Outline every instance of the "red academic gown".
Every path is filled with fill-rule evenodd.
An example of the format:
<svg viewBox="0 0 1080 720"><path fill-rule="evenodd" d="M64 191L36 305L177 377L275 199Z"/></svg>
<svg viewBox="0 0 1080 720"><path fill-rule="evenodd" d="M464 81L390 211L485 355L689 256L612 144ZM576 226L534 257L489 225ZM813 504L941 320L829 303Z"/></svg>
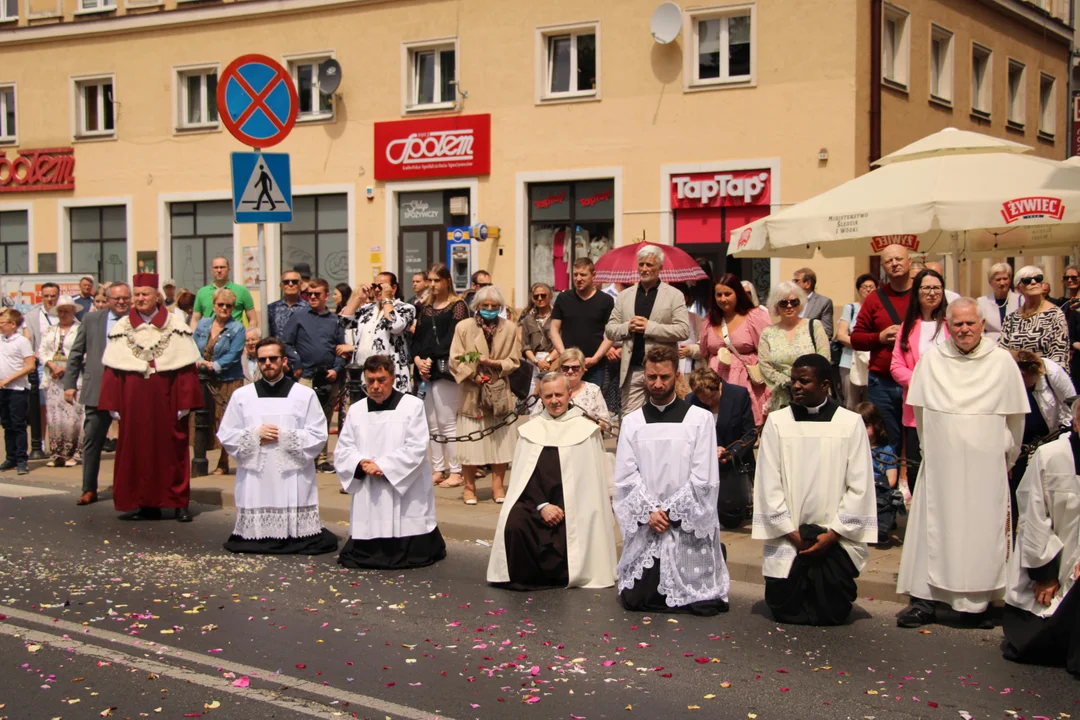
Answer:
<svg viewBox="0 0 1080 720"><path fill-rule="evenodd" d="M202 407L202 395L196 370L193 364L178 370L156 372L146 378L140 373L104 368L98 410L119 412L121 418L114 470L113 496L115 509L122 512L141 508L188 508L190 492L190 473L188 449L188 417L178 420L177 412ZM163 327L169 314L162 305L150 321L157 327ZM133 328L144 323L133 307L129 315Z"/></svg>

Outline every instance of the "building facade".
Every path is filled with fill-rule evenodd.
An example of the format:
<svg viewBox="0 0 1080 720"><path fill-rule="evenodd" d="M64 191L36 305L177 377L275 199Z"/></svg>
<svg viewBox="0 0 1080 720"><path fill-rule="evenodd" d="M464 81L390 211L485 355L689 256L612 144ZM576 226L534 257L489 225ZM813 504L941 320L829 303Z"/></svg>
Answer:
<svg viewBox="0 0 1080 720"><path fill-rule="evenodd" d="M519 3L497 0L0 0L0 272L84 271L110 281L150 267L192 289L206 282L213 255L231 256L238 277L256 242L254 226L232 224L229 154L247 149L222 128L216 94L219 74L239 54L264 53L286 66L298 93L300 117L288 138L272 150L290 153L295 218L267 228L269 298L275 300L279 270L305 262L317 276L354 285L385 269L407 278L434 261L451 263L459 274L487 268L518 306L526 304L529 283L541 280L565 290L573 259L642 239L676 245L766 287L802 263L727 258L729 230L867 172L871 159L945 126L974 129L1030 144L1039 156L1066 158L1071 18L1020 0L759 0L683 7L681 34L667 45L654 42L649 29L656 1ZM868 258L817 260L821 292L846 302ZM340 85L331 93L320 92L320 68L328 58L340 63ZM450 247L447 238L484 222L492 235Z"/></svg>

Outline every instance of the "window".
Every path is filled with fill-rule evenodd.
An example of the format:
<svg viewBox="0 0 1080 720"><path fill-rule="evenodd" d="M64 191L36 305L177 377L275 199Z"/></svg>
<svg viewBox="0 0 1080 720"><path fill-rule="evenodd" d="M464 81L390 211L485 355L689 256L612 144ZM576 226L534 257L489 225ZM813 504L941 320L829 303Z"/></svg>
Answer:
<svg viewBox="0 0 1080 720"><path fill-rule="evenodd" d="M29 250L28 211L22 210L0 212L0 274L13 273L29 273Z"/></svg>
<svg viewBox="0 0 1080 720"><path fill-rule="evenodd" d="M0 143L12 143L16 142L16 111L15 88L12 84L7 86L0 86Z"/></svg>
<svg viewBox="0 0 1080 720"><path fill-rule="evenodd" d="M1008 68L1008 124L1022 130L1025 122L1025 94L1024 90L1025 70L1025 65L1010 58Z"/></svg>
<svg viewBox="0 0 1080 720"><path fill-rule="evenodd" d="M884 82L906 90L909 80L909 60L910 50L909 13L886 2L883 13L882 46L882 74Z"/></svg>
<svg viewBox="0 0 1080 720"><path fill-rule="evenodd" d="M541 33L544 52L542 99L561 99L579 97L593 97L597 95L598 86L597 43L599 27L595 24L572 28L548 28Z"/></svg>
<svg viewBox="0 0 1080 720"><path fill-rule="evenodd" d="M972 51L972 113L987 118L991 116L992 94L992 51L985 47L977 44L973 44Z"/></svg>
<svg viewBox="0 0 1080 720"><path fill-rule="evenodd" d="M299 106L298 121L321 120L332 119L334 114L331 97L320 92L318 79L320 63L330 58L328 55L289 59L289 68L298 94Z"/></svg>
<svg viewBox="0 0 1080 720"><path fill-rule="evenodd" d="M0 0L0 21L9 20L18 20L18 0Z"/></svg>
<svg viewBox="0 0 1080 720"><path fill-rule="evenodd" d="M94 11L116 9L116 0L80 0L79 7L81 11Z"/></svg>
<svg viewBox="0 0 1080 720"><path fill-rule="evenodd" d="M233 209L230 201L205 201L207 202L173 203L169 204L172 273L179 287L195 290L208 284L211 277L209 266L213 258L219 256L233 258Z"/></svg>
<svg viewBox="0 0 1080 720"><path fill-rule="evenodd" d="M127 281L126 206L106 206L102 207L74 207L69 209L71 247L70 272L92 274L103 282Z"/></svg>
<svg viewBox="0 0 1080 720"><path fill-rule="evenodd" d="M114 90L113 79L109 77L76 81L76 99L77 105L76 136L80 138L110 136L115 135L114 116Z"/></svg>
<svg viewBox="0 0 1080 720"><path fill-rule="evenodd" d="M348 231L349 223L346 194L298 196L293 197L293 222L281 225L280 236L281 240L280 255L282 272L301 263L307 263L315 276L325 278L332 287L338 283L348 282Z"/></svg>
<svg viewBox="0 0 1080 720"><path fill-rule="evenodd" d="M421 110L454 107L456 103L456 48L454 42L419 46L410 46L406 48L407 57L408 93L407 110Z"/></svg>
<svg viewBox="0 0 1080 720"><path fill-rule="evenodd" d="M552 286L556 292L569 289L573 262L579 257L590 257L594 261L614 246L614 180L607 179L575 182L542 183L528 185L529 219L529 283L544 282Z"/></svg>
<svg viewBox="0 0 1080 720"><path fill-rule="evenodd" d="M218 72L216 68L200 68L179 71L177 76L178 100L178 112L177 127L183 129L214 128L218 126L219 117L217 105L217 92Z"/></svg>
<svg viewBox="0 0 1080 720"><path fill-rule="evenodd" d="M946 102L951 104L953 97L953 78L954 74L953 49L953 33L936 25L931 25L930 62L930 94L933 99Z"/></svg>
<svg viewBox="0 0 1080 720"><path fill-rule="evenodd" d="M1047 139L1053 139L1056 128L1056 78L1046 74L1040 74L1040 112L1039 135Z"/></svg>
<svg viewBox="0 0 1080 720"><path fill-rule="evenodd" d="M689 75L693 86L704 86L751 82L753 78L754 53L753 49L754 7L742 7L721 12L707 12L691 15L692 41L691 45L693 53Z"/></svg>

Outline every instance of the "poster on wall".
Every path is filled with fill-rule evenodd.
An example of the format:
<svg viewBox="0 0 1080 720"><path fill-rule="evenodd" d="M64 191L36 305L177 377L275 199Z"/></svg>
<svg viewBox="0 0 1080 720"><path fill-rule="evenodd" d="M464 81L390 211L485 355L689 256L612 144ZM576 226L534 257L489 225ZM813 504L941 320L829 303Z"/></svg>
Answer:
<svg viewBox="0 0 1080 720"><path fill-rule="evenodd" d="M157 251L137 251L136 255L137 269L137 273L157 273Z"/></svg>
<svg viewBox="0 0 1080 720"><path fill-rule="evenodd" d="M257 257L257 246L246 246L242 247L243 267L243 284L248 289L259 289L259 267Z"/></svg>
<svg viewBox="0 0 1080 720"><path fill-rule="evenodd" d="M58 273L52 274L41 273L37 274L8 274L0 276L0 295L4 307L16 308L25 315L33 306L42 303L40 292L43 284L49 282L53 282L60 286L60 294L74 297L79 294L79 279L86 274L80 273Z"/></svg>

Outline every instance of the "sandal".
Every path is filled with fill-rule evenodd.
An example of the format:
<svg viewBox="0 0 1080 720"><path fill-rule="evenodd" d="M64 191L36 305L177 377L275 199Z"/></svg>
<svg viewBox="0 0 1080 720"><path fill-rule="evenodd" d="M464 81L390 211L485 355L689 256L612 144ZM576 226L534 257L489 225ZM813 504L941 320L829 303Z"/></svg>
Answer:
<svg viewBox="0 0 1080 720"><path fill-rule="evenodd" d="M445 473L441 471L437 471L432 474L433 482L433 486L440 486L445 479Z"/></svg>
<svg viewBox="0 0 1080 720"><path fill-rule="evenodd" d="M493 487L492 491L493 497L493 501L497 504L503 504L505 500L505 491L502 489L497 489Z"/></svg>
<svg viewBox="0 0 1080 720"><path fill-rule="evenodd" d="M227 474L227 470L220 467L217 467L212 473L212 475L217 476L222 476Z"/></svg>
<svg viewBox="0 0 1080 720"><path fill-rule="evenodd" d="M466 488L463 492L463 501L465 505L473 506L477 505L478 501L474 489L466 487Z"/></svg>
<svg viewBox="0 0 1080 720"><path fill-rule="evenodd" d="M444 488L455 488L464 485L464 481L462 477L459 473L451 473L449 477L439 484L439 487Z"/></svg>

